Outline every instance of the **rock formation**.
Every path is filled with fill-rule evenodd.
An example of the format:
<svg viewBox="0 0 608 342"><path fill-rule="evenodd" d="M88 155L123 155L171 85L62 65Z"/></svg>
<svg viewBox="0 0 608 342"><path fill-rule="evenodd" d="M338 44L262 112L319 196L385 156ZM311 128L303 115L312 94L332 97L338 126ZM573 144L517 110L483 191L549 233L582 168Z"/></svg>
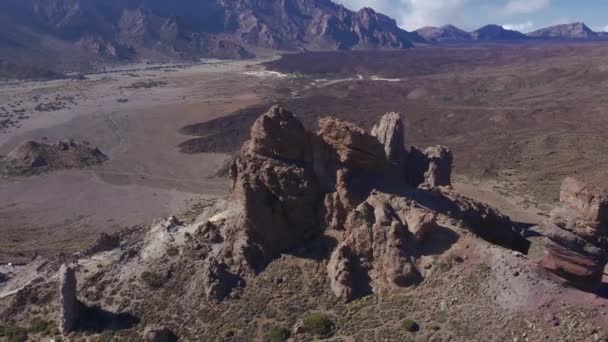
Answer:
<svg viewBox="0 0 608 342"><path fill-rule="evenodd" d="M276 105L257 120L251 129L251 139L244 144L240 156L233 167L234 196L237 201L243 203L244 211L242 226L245 226L252 239L259 243L268 255L274 255L292 247L303 240L321 232L318 216L319 203L322 198L322 193L312 167L310 138L299 120L291 113Z"/></svg>
<svg viewBox="0 0 608 342"><path fill-rule="evenodd" d="M80 310L80 304L77 298L77 284L74 267L63 264L59 271L59 283L60 305L60 313L59 326L63 334L68 334L76 329Z"/></svg>
<svg viewBox="0 0 608 342"><path fill-rule="evenodd" d="M604 269L608 261L608 257L603 247L607 235L608 213L608 195L600 190L591 187L569 176L562 183L560 194L560 206L553 210L550 219L541 224L545 232L543 258L541 263L544 268L563 278L571 285L589 291L595 291L601 284Z"/></svg>
<svg viewBox="0 0 608 342"><path fill-rule="evenodd" d="M101 163L108 159L98 148L90 147L87 143L79 142L72 140L67 140L52 144L48 144L29 141L22 144L17 147L7 155L0 165L0 172L11 175L16 174L28 174L65 169L86 167Z"/></svg>
<svg viewBox="0 0 608 342"><path fill-rule="evenodd" d="M437 146L422 150L413 147L408 153L404 145L404 128L399 114L389 113L383 116L370 134L354 124L330 117L321 119L316 133L308 133L295 116L279 106L275 106L257 120L251 129L251 139L245 143L231 170L234 186L233 195L243 208L242 221L234 227L228 235L224 233L225 265L243 264L252 265L254 261L250 254L262 255L268 260L301 244L306 240L320 236L325 229L340 231L338 245L332 254L327 268L332 290L339 297L347 301L370 292L376 293L414 284L422 280L424 273L417 264L416 256L424 239L438 229L439 222L458 221L461 227L489 240L511 248L516 235L510 220L493 209L453 192L450 187L453 155L446 147ZM219 298L226 294L216 272L209 272L208 296Z"/></svg>

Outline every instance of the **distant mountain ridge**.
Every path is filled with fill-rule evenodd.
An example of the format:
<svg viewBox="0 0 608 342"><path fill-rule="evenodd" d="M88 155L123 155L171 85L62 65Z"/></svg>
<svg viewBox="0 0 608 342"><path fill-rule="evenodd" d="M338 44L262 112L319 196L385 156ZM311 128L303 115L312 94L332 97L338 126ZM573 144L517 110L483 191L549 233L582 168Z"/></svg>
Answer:
<svg viewBox="0 0 608 342"><path fill-rule="evenodd" d="M204 58L237 59L250 58L262 51L405 49L420 45L435 45L445 43L501 42L541 39L600 40L608 38L606 34L594 32L582 23L553 26L533 32L527 35L495 25L488 25L470 33L451 25L440 27L426 27L411 33L401 29L395 20L370 8L352 11L329 0L62 0L1 0L0 5L0 55L5 65L16 65L21 72L8 72L9 68L0 69L0 78L59 73L98 70L111 63L189 61Z"/></svg>
<svg viewBox="0 0 608 342"><path fill-rule="evenodd" d="M559 40L602 40L608 38L608 34L604 32L595 32L581 22L557 25L541 29L525 34L514 30L510 30L498 25L487 25L474 31L470 32L465 31L452 25L447 25L440 27L424 27L415 31L419 35L428 41L434 43L445 43L485 41L516 41L536 39Z"/></svg>
<svg viewBox="0 0 608 342"><path fill-rule="evenodd" d="M61 0L2 0L0 4L0 56L11 62L30 62L37 65L44 63L59 64L65 69L70 69L86 60L86 68L109 61L193 59L206 58L239 59L253 56L256 49L291 50L401 49L411 47L420 37L399 28L396 21L369 8L354 12L329 0L280 0L276 1L248 0Z"/></svg>

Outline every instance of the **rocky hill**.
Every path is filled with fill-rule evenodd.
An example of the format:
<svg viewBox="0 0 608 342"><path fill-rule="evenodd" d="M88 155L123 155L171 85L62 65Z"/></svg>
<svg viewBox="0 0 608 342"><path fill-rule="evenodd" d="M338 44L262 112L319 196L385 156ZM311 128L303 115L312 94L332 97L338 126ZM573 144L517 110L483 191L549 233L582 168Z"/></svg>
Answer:
<svg viewBox="0 0 608 342"><path fill-rule="evenodd" d="M511 41L524 40L528 38L527 36L517 31L509 30L497 25L487 25L483 27L476 30L471 33L473 39L480 41Z"/></svg>
<svg viewBox="0 0 608 342"><path fill-rule="evenodd" d="M0 266L0 337L45 338L164 341L186 340L251 341L307 341L328 338L339 341L472 340L605 340L608 322L604 314L605 300L597 296L607 259L603 249L606 237L608 198L604 193L570 178L563 182L560 205L540 227L521 226L490 206L457 193L451 186L453 155L447 147L435 146L424 149L406 146L401 115L387 112L369 133L351 123L331 117L319 119L317 131L307 131L295 115L277 105L258 118L230 171L233 187L231 198L208 199L195 220L186 223L174 217L156 222L149 228L136 227L114 235L103 235L95 245L80 253L46 260L38 259L26 266ZM544 235L541 259L526 255L531 234Z"/></svg>
<svg viewBox="0 0 608 342"><path fill-rule="evenodd" d="M558 25L557 25L541 29L527 34L530 37L536 38L555 39L596 39L600 37L600 35L593 31L582 22L575 23Z"/></svg>
<svg viewBox="0 0 608 342"><path fill-rule="evenodd" d="M456 27L452 25L447 25L440 27L425 27L414 31L429 41L432 42L442 43L447 42L466 42L474 40L471 33L467 32Z"/></svg>
<svg viewBox="0 0 608 342"><path fill-rule="evenodd" d="M215 0L207 1L181 0L177 1L139 0L100 1L82 0L67 1L61 0L8 0L0 2L0 53L9 62L30 63L34 65L57 65L64 69L92 68L108 62L146 60L156 61L207 58L225 58L234 59L251 57L258 48L281 50L401 49L411 47L413 39L420 39L417 35L408 33L397 26L395 21L368 8L353 12L329 0L271 1L242 0L232 1Z"/></svg>

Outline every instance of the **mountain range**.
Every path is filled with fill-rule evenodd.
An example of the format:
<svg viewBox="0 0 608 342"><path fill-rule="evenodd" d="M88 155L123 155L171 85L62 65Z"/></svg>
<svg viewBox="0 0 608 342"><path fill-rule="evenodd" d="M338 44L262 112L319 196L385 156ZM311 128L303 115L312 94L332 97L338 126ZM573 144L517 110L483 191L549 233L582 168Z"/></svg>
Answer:
<svg viewBox="0 0 608 342"><path fill-rule="evenodd" d="M419 35L430 43L447 43L483 41L515 41L539 39L568 40L600 40L608 37L607 33L601 32L595 32L583 23L577 22L578 23L562 24L540 29L536 31L525 34L496 25L487 25L479 29L472 32L467 32L452 25L448 25L440 27L424 27L414 32Z"/></svg>
<svg viewBox="0 0 608 342"><path fill-rule="evenodd" d="M95 70L112 63L152 61L156 62L192 60L203 58L237 59L248 58L266 50L294 51L392 49L403 49L421 45L430 45L453 42L469 42L516 41L530 39L604 39L604 34L594 32L582 23L554 26L525 35L496 25L489 25L469 33L451 25L440 27L426 27L411 33L401 29L394 20L369 8L352 11L329 0L178 0L174 1L156 0L2 0L0 4L0 64L21 66L45 67L54 71L86 71Z"/></svg>

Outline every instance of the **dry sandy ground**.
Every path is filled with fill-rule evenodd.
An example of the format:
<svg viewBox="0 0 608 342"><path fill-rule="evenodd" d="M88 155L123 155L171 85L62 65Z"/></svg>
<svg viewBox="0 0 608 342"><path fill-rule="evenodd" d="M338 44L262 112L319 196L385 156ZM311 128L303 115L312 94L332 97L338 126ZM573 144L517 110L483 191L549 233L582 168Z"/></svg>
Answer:
<svg viewBox="0 0 608 342"><path fill-rule="evenodd" d="M235 62L221 62L185 67L165 66L89 75L86 80L68 80L6 84L0 86L0 106L17 112L14 123L0 131L0 154L5 154L25 140L54 141L70 138L89 141L109 156L109 161L93 169L61 171L27 178L0 179L0 262L25 262L36 253L78 250L96 238L100 232L110 232L132 225L149 225L153 219L183 212L196 203L199 194L225 195L228 189L227 180L210 177L226 162L227 155L215 154L186 155L178 152L176 145L188 138L177 131L183 126L215 118L261 101L264 80L272 82L272 75L261 76L250 73L260 69L256 61Z"/></svg>

